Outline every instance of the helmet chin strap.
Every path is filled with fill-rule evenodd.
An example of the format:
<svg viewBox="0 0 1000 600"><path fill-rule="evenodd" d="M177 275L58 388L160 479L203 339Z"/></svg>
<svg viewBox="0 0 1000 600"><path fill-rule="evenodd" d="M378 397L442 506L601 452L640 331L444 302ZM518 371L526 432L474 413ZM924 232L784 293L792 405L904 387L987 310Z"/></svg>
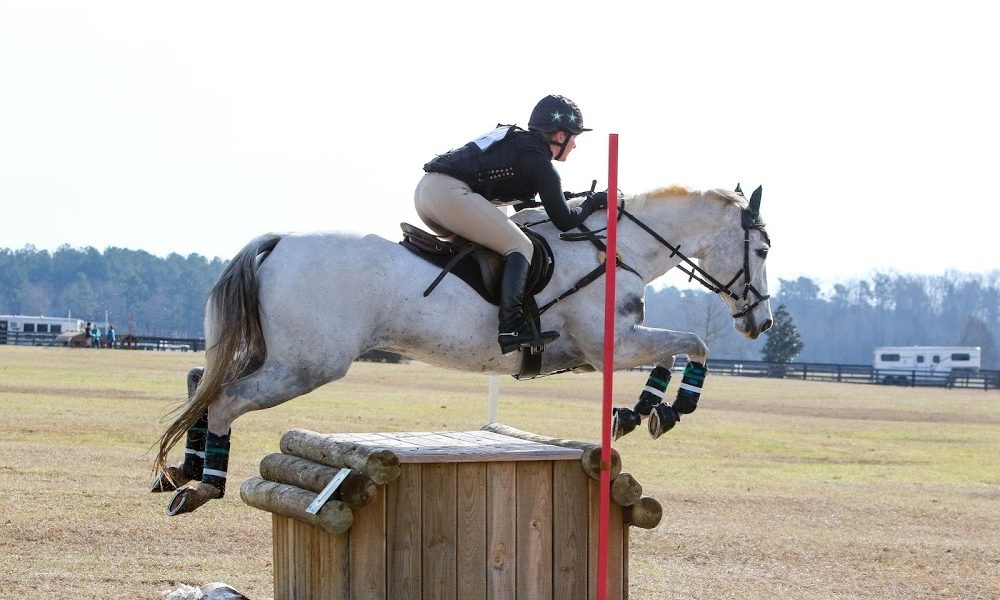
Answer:
<svg viewBox="0 0 1000 600"><path fill-rule="evenodd" d="M564 131L564 140L562 143L556 142L552 139L549 139L549 143L554 145L558 145L560 149L557 155L553 157L553 160L558 160L562 157L565 152L569 142L572 136L567 132Z"/></svg>

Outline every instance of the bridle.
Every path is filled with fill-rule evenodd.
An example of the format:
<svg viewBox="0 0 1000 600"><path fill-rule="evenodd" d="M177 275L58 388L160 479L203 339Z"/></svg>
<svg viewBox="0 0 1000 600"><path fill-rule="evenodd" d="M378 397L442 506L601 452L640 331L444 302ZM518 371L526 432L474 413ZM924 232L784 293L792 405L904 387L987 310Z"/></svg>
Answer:
<svg viewBox="0 0 1000 600"><path fill-rule="evenodd" d="M732 314L733 319L746 316L762 303L769 299L771 295L762 295L752 283L749 263L750 249L750 230L755 229L761 232L770 245L769 239L759 212L762 190L762 185L753 192L747 208L741 209L741 224L744 231L744 248L743 267L725 284L721 283L682 252L679 245L674 246L634 215L626 210L624 202L618 207L618 218L627 217L645 232L671 251L670 257L678 256L682 262L675 267L688 276L688 281L696 281L715 294L728 296L738 303L744 303L743 308ZM605 272L606 264L603 260L599 266L578 281L568 290L540 308L539 313L543 313L558 302L582 289ZM606 251L605 245L600 241L604 236L599 235L605 228L591 230L580 224L577 232L561 233L559 238L566 241L589 241L602 251ZM616 259L616 265L643 278L639 272L623 262L619 255ZM566 194L567 199L592 195L596 179L589 192ZM743 276L742 293L733 292L732 287ZM551 220L547 218L536 222L526 223L521 227L529 228ZM523 207L539 206L541 203L522 203ZM742 198L743 192L737 184L736 191Z"/></svg>
<svg viewBox="0 0 1000 600"><path fill-rule="evenodd" d="M670 257L678 256L682 262L675 267L688 276L688 281L696 281L715 294L729 296L738 304L743 302L743 308L732 314L732 318L740 318L749 314L759 305L769 299L771 295L763 294L752 284L749 261L750 253L750 231L755 229L761 232L770 245L770 241L759 213L759 209L762 192L762 187L758 187L752 194L748 207L741 209L741 224L744 231L744 249L743 266L727 283L723 284L680 251L680 246L673 245L634 215L626 210L623 202L618 211L619 218L626 217L661 244L670 250ZM732 287L743 276L742 292L733 291ZM738 185L735 192L743 196L742 191Z"/></svg>
<svg viewBox="0 0 1000 600"><path fill-rule="evenodd" d="M759 212L762 190L759 186L753 193L747 208L741 209L741 224L744 231L744 248L743 267L725 284L721 283L687 256L680 251L680 247L671 244L651 228L625 209L623 204L618 213L626 217L671 251L670 257L677 256L682 262L676 268L688 275L688 281L695 280L715 294L726 295L738 303L744 303L743 308L732 314L732 318L740 318L749 314L760 304L769 299L771 295L761 294L752 283L749 263L750 251L750 231L755 229L761 232L770 244L769 239ZM743 276L742 293L734 292L731 287ZM738 185L735 192L743 196L742 191Z"/></svg>

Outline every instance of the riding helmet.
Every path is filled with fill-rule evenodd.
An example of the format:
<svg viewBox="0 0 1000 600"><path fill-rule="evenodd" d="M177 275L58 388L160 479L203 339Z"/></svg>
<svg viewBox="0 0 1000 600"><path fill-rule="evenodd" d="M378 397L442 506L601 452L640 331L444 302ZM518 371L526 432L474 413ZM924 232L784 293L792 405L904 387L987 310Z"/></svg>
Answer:
<svg viewBox="0 0 1000 600"><path fill-rule="evenodd" d="M567 131L575 135L592 130L583 126L583 118L582 113L577 105L569 99L559 95L548 95L539 101L534 108L529 119L528 126L530 130L548 133L559 131Z"/></svg>

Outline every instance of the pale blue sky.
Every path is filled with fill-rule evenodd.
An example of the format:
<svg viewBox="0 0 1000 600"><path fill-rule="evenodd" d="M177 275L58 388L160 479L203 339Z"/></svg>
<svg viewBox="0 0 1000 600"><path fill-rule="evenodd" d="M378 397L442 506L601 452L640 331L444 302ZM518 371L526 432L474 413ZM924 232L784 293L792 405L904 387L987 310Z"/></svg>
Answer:
<svg viewBox="0 0 1000 600"><path fill-rule="evenodd" d="M559 167L568 190L607 182L607 133L620 133L620 187L630 193L678 182L700 188L765 185L763 211L775 246L768 264L771 282L805 275L827 282L888 270L902 273L987 272L1000 267L993 241L1000 219L997 187L1000 129L995 61L1000 52L996 10L977 3L770 2L641 3L618 2L595 8L586 3L510 2L345 3L177 2L0 2L0 201L5 219L0 247L113 246L229 258L247 241L265 231L340 229L372 231L396 240L399 220L416 221L411 195L426 160L502 122L525 124L534 101L548 93L563 93L578 102L593 133L582 136L571 160Z"/></svg>

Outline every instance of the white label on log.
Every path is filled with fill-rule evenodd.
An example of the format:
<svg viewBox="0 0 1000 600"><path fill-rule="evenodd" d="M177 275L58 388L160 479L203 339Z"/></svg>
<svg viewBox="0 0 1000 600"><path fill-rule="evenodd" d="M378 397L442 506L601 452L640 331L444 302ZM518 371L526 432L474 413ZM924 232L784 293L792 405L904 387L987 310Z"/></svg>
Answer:
<svg viewBox="0 0 1000 600"><path fill-rule="evenodd" d="M306 512L313 515L317 514L322 507L329 499L335 491L351 472L351 468L342 468L325 487L311 504L307 507Z"/></svg>

